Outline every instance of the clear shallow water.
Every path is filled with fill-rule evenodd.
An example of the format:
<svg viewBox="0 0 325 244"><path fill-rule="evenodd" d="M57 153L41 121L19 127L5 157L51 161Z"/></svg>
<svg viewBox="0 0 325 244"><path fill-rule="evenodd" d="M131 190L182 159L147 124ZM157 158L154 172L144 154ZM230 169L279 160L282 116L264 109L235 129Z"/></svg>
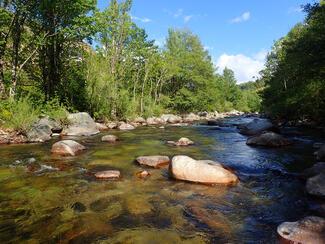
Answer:
<svg viewBox="0 0 325 244"><path fill-rule="evenodd" d="M113 131L108 132L120 137L121 141L115 144L107 144L100 141L102 134L86 138L74 138L87 147L87 151L75 157L55 157L50 154L50 149L55 140L44 144L0 146L0 243L20 242L37 243L222 243L276 243L276 228L279 223L300 218L308 214L306 196L303 189L304 184L295 173L313 164L312 136L295 136L296 145L279 149L252 148L246 145L246 137L239 134L234 125L248 119L227 119L224 127L198 125L189 127L167 127L163 129L144 127L129 132ZM152 175L145 180L138 179L135 175L142 168L133 162L137 156L157 154L170 155L184 154L197 159L208 159L220 161L236 170L241 182L236 187L198 185L173 180L168 177L167 169L147 169ZM121 171L122 179L117 181L100 181L95 179L92 174L100 170L117 169ZM183 148L166 145L164 141L177 139L181 137L187 137L196 142L195 146ZM49 172L38 171L38 164L49 166L58 170ZM38 161L27 171L26 160L32 156ZM20 159L21 163L13 163Z"/></svg>

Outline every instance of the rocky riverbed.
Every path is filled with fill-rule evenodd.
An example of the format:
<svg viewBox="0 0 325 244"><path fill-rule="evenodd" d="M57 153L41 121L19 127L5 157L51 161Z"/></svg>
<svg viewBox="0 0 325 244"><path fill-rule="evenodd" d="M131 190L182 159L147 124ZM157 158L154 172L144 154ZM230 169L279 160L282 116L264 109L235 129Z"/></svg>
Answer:
<svg viewBox="0 0 325 244"><path fill-rule="evenodd" d="M274 130L267 121L259 120L254 122L254 118L238 116L223 119L209 118L207 122L165 116L159 118L139 119L125 123L108 123L101 126L84 118L82 123L71 123L71 127L62 131L61 137L55 136L43 143L37 144L4 145L0 147L0 238L0 242L58 242L89 243L93 242L114 243L124 243L131 239L135 243L150 243L153 239L158 243L174 242L197 243L275 243L286 230L286 226L281 223L298 221L309 215L322 216L323 197L310 194L306 188L309 179L318 175L320 165L317 169L304 170L312 166L323 155L321 150L314 156L314 142L321 148L323 139L316 133L297 130L294 134L292 129ZM69 146L80 150L67 154L56 153L65 149ZM176 146L180 138L186 138L192 142L187 145ZM254 144L247 143L250 136L257 137ZM323 229L320 221L312 230ZM265 134L264 130L273 130L277 135L269 132ZM292 232L287 237L298 238ZM322 234L317 234L317 240L322 240ZM55 146L57 141L61 141L61 145ZM90 134L83 128L90 128ZM311 189L318 190L315 184ZM224 179L216 183L215 179ZM120 128L106 130L111 127Z"/></svg>

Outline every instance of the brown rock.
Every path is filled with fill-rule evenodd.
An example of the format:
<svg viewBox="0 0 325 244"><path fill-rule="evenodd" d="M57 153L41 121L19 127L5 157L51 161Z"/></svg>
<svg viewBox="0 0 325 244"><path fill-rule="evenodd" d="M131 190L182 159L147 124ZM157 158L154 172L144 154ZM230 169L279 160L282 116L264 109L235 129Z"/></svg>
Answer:
<svg viewBox="0 0 325 244"><path fill-rule="evenodd" d="M325 221L323 218L314 216L309 216L295 222L285 222L278 226L277 231L280 236L283 240L291 243L312 244L325 244Z"/></svg>
<svg viewBox="0 0 325 244"><path fill-rule="evenodd" d="M51 153L58 155L65 156L74 156L81 151L86 149L84 146L72 140L61 140L63 141L56 142L56 143L52 145Z"/></svg>
<svg viewBox="0 0 325 244"><path fill-rule="evenodd" d="M95 173L95 177L98 179L119 179L121 175L120 176L120 171L116 170L109 170L105 171L102 171Z"/></svg>
<svg viewBox="0 0 325 244"><path fill-rule="evenodd" d="M96 126L99 131L105 131L109 129L105 124L101 123L96 123Z"/></svg>
<svg viewBox="0 0 325 244"><path fill-rule="evenodd" d="M115 122L109 122L105 125L110 129L114 129L118 128L118 124Z"/></svg>
<svg viewBox="0 0 325 244"><path fill-rule="evenodd" d="M119 139L117 136L113 135L106 135L102 137L101 140L101 141L105 142L109 142L112 143L118 141Z"/></svg>
<svg viewBox="0 0 325 244"><path fill-rule="evenodd" d="M156 155L154 156L142 156L137 158L136 160L140 165L144 165L156 168L160 168L169 164L170 162L170 160L168 156L164 156Z"/></svg>
<svg viewBox="0 0 325 244"><path fill-rule="evenodd" d="M238 179L236 175L231 172L223 167L220 163L208 160L195 160L187 156L180 155L173 158L169 168L170 173L173 178L181 180L200 183L209 184L230 184L237 183Z"/></svg>

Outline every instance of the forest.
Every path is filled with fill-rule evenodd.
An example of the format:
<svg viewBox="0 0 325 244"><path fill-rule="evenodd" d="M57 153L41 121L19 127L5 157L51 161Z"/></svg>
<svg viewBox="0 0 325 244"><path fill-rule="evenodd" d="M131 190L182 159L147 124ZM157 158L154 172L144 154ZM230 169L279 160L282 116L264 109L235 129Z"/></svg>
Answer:
<svg viewBox="0 0 325 244"><path fill-rule="evenodd" d="M264 112L269 116L285 119L310 119L320 122L325 115L324 102L325 78L325 16L325 7L318 3L304 6L306 17L303 23L298 23L286 36L275 42L267 57L265 68L257 80L238 85L232 70L226 68L219 73L201 42L199 37L187 29L178 29L170 28L164 46L159 48L153 40L149 40L145 30L138 27L132 20L130 13L132 5L132 0L121 1L112 0L107 8L101 11L96 6L96 0L78 0L65 4L66 0L45 1L23 0L6 0L1 2L0 15L1 26L0 53L0 118L3 124L14 128L32 124L39 115L45 114L60 118L65 117L65 111L86 111L99 120L129 119L138 116L148 117L166 112L182 113L205 111L229 111L234 109L246 112Z"/></svg>
<svg viewBox="0 0 325 244"><path fill-rule="evenodd" d="M261 100L254 85L244 89L236 84L236 79L232 70L225 68L220 76L207 50L205 50L198 36L186 29L169 29L164 48L160 48L154 44L154 40L149 40L145 30L140 28L132 21L130 13L132 2L128 0L123 2L112 0L107 8L101 11L96 8L96 0L78 0L66 4L65 0L46 1L22 0L2 1L0 11L1 28L0 51L0 83L1 107L0 118L6 124L12 127L31 124L41 113L60 118L64 115L64 111L87 111L98 120L110 120L134 118L136 115L146 117L167 112L183 113L205 111L229 111L233 109L247 112L260 110Z"/></svg>

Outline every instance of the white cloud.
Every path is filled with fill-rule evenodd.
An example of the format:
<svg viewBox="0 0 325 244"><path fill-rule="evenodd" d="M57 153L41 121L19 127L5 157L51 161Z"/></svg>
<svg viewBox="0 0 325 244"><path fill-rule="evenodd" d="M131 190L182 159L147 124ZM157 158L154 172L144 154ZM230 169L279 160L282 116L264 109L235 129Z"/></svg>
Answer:
<svg viewBox="0 0 325 244"><path fill-rule="evenodd" d="M263 50L250 57L242 54L231 55L224 53L217 59L216 64L218 68L218 72L221 73L225 67L229 68L233 70L238 83L242 83L245 82L250 81L255 77L259 77L259 73L264 67L265 60L267 53L265 50Z"/></svg>
<svg viewBox="0 0 325 244"><path fill-rule="evenodd" d="M140 21L144 23L148 23L152 21L151 19L145 17L143 18L138 17L134 16L132 16L130 17L134 20Z"/></svg>
<svg viewBox="0 0 325 244"><path fill-rule="evenodd" d="M171 14L176 18L177 18L181 16L182 16L183 12L183 9L178 9L175 13Z"/></svg>
<svg viewBox="0 0 325 244"><path fill-rule="evenodd" d="M230 20L231 23L237 23L244 22L249 20L251 15L250 12L246 11L248 12L245 12L241 15Z"/></svg>
<svg viewBox="0 0 325 244"><path fill-rule="evenodd" d="M184 23L188 23L193 17L193 15L186 15L188 16L184 16L184 17L183 20L184 18Z"/></svg>

